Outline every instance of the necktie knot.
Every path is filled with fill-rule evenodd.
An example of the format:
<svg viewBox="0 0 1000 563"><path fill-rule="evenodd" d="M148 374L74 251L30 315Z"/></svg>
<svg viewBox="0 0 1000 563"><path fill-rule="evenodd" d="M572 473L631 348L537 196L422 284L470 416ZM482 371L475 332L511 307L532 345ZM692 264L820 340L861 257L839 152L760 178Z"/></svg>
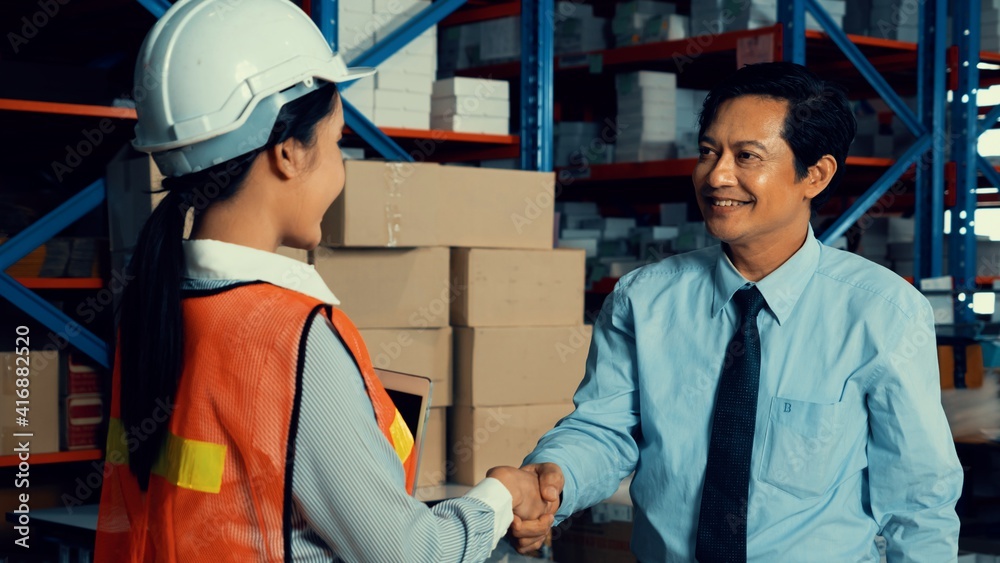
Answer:
<svg viewBox="0 0 1000 563"><path fill-rule="evenodd" d="M734 295L733 299L743 319L748 320L755 319L763 307L765 302L764 297L755 285L745 289L738 290Z"/></svg>

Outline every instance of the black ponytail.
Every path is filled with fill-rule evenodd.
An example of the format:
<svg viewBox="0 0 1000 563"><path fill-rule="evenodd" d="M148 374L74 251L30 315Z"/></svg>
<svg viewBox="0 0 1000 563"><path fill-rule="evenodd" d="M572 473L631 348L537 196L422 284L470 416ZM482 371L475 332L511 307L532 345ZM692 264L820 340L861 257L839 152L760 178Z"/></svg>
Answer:
<svg viewBox="0 0 1000 563"><path fill-rule="evenodd" d="M202 171L164 180L163 187L166 195L143 226L128 270L132 278L124 290L119 312L120 412L129 450L129 468L138 480L141 490L147 490L152 468L160 454L169 423L153 413L158 410L168 415L176 394L178 382L184 366L184 341L180 286L185 272L185 264L182 243L186 217L192 208L197 215L214 202L227 199L238 191L257 156L274 145L293 138L308 146L314 144L316 125L333 110L337 96L336 85L330 83L283 106L266 144L262 147Z"/></svg>

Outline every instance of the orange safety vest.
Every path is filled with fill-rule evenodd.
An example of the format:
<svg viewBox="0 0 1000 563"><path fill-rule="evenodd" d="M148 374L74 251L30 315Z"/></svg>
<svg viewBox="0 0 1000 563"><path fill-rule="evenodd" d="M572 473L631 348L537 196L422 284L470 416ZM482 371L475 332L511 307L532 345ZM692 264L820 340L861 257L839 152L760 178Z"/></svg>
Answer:
<svg viewBox="0 0 1000 563"><path fill-rule="evenodd" d="M292 471L307 331L320 311L327 315L360 369L380 429L395 450L404 466L406 488L412 495L417 457L413 436L376 375L361 336L346 315L314 298L266 283L253 283L186 297L182 300L185 362L173 406L165 402L136 428L124 429L120 419L120 361L116 357L109 432L95 551L95 562L290 561ZM147 492L142 492L128 466L128 453L156 424L169 423L169 431L159 459L154 465Z"/></svg>

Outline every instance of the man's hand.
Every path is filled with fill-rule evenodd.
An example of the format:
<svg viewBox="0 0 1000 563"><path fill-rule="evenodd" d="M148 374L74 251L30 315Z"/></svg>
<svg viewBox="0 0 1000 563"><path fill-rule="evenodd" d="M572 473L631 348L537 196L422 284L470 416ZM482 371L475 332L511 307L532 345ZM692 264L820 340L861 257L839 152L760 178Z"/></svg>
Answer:
<svg viewBox="0 0 1000 563"><path fill-rule="evenodd" d="M512 495L515 522L519 517L534 520L544 517L547 507L539 492L539 480L536 473L512 467L503 466L490 469L487 473L487 477L491 477L500 481Z"/></svg>
<svg viewBox="0 0 1000 563"><path fill-rule="evenodd" d="M541 499L545 504L544 514L540 517L532 518L526 514L519 514L516 508L511 530L512 535L515 539L514 545L519 553L526 554L537 550L543 544L554 521L554 515L559 508L561 495L564 485L564 477L561 469L558 465L551 463L525 465L519 470L534 476Z"/></svg>

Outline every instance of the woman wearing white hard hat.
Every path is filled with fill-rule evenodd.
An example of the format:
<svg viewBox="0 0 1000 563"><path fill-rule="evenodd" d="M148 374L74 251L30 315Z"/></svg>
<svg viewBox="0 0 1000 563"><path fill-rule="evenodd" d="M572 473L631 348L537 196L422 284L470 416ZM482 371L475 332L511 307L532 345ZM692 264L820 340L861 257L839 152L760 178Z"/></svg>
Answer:
<svg viewBox="0 0 1000 563"><path fill-rule="evenodd" d="M284 0L182 0L171 7L145 39L136 67L137 149L150 153L163 173L166 196L144 226L129 268L132 276L122 298L109 434L95 555L98 562L197 561L472 561L485 559L512 521L512 509L541 515L536 476L514 469L497 470L465 496L429 508L411 497L415 460L413 437L378 380L357 329L335 306L338 301L311 267L274 253L279 244L309 250L319 242L321 217L343 188L345 173L338 144L345 123L336 84L373 74L374 69L348 69L301 9ZM191 238L182 241L187 214L194 209Z"/></svg>

